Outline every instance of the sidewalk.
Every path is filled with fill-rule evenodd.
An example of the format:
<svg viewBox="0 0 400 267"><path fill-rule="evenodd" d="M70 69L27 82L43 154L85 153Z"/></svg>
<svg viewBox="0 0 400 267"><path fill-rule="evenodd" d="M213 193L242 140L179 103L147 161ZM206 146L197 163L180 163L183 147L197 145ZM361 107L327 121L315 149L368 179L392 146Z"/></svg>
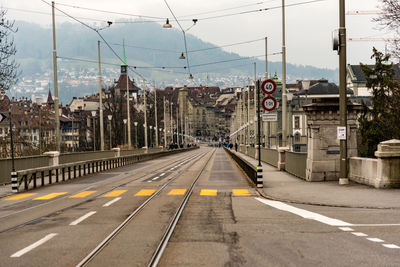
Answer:
<svg viewBox="0 0 400 267"><path fill-rule="evenodd" d="M263 188L258 190L262 195L270 199L297 203L318 205L346 207L369 208L400 208L400 189L376 189L372 187L351 182L349 185L339 185L338 181L320 182L308 182L283 171L280 171L276 168L262 161L263 173ZM258 161L244 154L230 150L235 154L256 166L258 165Z"/></svg>

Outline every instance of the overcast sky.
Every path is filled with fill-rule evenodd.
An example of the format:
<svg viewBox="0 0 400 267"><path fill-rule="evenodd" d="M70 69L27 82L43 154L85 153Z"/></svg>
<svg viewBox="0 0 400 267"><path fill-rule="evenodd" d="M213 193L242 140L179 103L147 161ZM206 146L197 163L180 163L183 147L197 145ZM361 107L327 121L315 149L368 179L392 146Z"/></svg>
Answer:
<svg viewBox="0 0 400 267"><path fill-rule="evenodd" d="M268 53L280 52L282 44L281 7L265 11L205 20L201 18L265 8L278 7L282 4L281 0L254 1L248 0L168 0L169 5L181 21L181 25L185 29L191 26L191 22L182 20L195 18L199 19L197 25L189 30L187 34L192 34L205 41L218 45L223 45L262 38L266 36L269 38ZM294 6L286 8L286 34L287 62L295 64L313 66L333 69L338 67L338 56L332 49L332 30L339 27L339 0L328 0L324 1ZM158 17L169 18L174 27L178 28L163 0L61 0L55 4L65 4L124 13ZM13 19L31 21L48 27L51 22L51 7L40 0L0 0L2 7L9 8L8 18ZM346 19L347 37L387 37L391 35L377 29L377 24L370 20L377 15L361 15L353 16L347 15ZM347 64L369 63L373 45L384 52L385 46L384 42L348 42L347 51ZM130 17L121 15L101 13L59 5L58 7L73 16L113 21L118 19ZM264 55L264 41L231 47L224 50L238 53L243 56ZM378 11L379 0L346 0L346 11ZM306 0L285 0L286 5L308 1ZM270 61L281 61L281 55L270 56ZM72 21L67 18L57 17L57 22ZM38 14L22 11L25 10L43 12L48 14ZM220 12L213 12L222 9L230 9ZM129 44L134 44L134 40L129 40ZM207 14L198 13L211 12ZM90 23L95 22L84 20Z"/></svg>

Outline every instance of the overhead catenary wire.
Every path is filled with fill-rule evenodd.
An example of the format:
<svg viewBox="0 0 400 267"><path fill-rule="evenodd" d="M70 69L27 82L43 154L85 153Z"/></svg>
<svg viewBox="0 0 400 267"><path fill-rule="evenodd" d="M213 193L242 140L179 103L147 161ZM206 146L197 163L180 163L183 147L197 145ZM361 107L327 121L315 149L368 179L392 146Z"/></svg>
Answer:
<svg viewBox="0 0 400 267"><path fill-rule="evenodd" d="M96 29L87 24L72 16L56 7L55 8L55 9L72 19L83 25L88 28L96 32L103 41L118 59L122 62L124 61L122 59L111 46L105 39L101 34L98 29ZM134 70L130 68L132 71L144 80L146 80L144 76ZM52 5L44 0L40 0L50 6Z"/></svg>
<svg viewBox="0 0 400 267"><path fill-rule="evenodd" d="M168 3L166 0L164 0L165 3L168 8L173 16L178 25L182 31L184 39L184 44L186 55L187 69L190 76L191 74L190 70L189 57L187 47L186 35L185 31L182 27Z"/></svg>

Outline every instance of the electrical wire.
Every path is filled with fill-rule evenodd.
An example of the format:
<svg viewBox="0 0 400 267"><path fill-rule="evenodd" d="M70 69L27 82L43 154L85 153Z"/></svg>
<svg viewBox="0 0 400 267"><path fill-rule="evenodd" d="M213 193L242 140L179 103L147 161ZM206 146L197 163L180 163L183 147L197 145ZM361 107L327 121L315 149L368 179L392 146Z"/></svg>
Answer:
<svg viewBox="0 0 400 267"><path fill-rule="evenodd" d="M226 17L238 15L248 14L253 13L267 11L275 9L279 9L283 7L280 4L279 6L263 8L259 9L245 11L234 13L207 17L197 19L200 20L198 21L205 20L216 19ZM289 7L296 6L313 3L328 1L326 0L314 0L310 1L302 2L291 4L286 4L285 7Z"/></svg>
<svg viewBox="0 0 400 267"><path fill-rule="evenodd" d="M241 8L246 7L260 5L269 2L279 1L277 0L271 0L269 1L264 1L251 4L242 5L234 7L221 9L212 11L208 11L199 13L192 14L181 16L179 17L182 18L187 17L191 17L199 15L209 14L232 10Z"/></svg>
<svg viewBox="0 0 400 267"><path fill-rule="evenodd" d="M241 42L230 44L219 46L212 47L201 49L187 51L190 53L203 51L215 49L219 49L220 48L233 46L238 45L246 44L255 42L265 40L264 38L259 38L261 39L257 39L248 41Z"/></svg>
<svg viewBox="0 0 400 267"><path fill-rule="evenodd" d="M104 13L121 15L134 17L145 18L157 19L161 19L165 20L167 18L163 17L159 17L153 16L142 15L127 13L117 12L113 11L109 11L97 9L89 8L80 6L72 5L61 3L57 3L57 5L59 5L73 8L78 9L88 10L91 11L100 12Z"/></svg>
<svg viewBox="0 0 400 267"><path fill-rule="evenodd" d="M191 75L189 60L189 57L187 48L186 35L184 30L176 17L174 13L168 4L166 0L164 0L164 1L174 18L177 23L182 31L184 39L184 43L186 55L186 60L187 64L188 74Z"/></svg>
<svg viewBox="0 0 400 267"><path fill-rule="evenodd" d="M74 20L88 28L96 32L99 36L113 53L121 62L123 62L122 58L119 56L111 46L105 39L101 34L98 29L96 29L83 22L76 18L63 11L56 7L54 8L58 10L58 11L62 13L68 17ZM146 80L142 75L131 68L130 68L132 71L144 80ZM40 0L50 6L52 5L44 0Z"/></svg>

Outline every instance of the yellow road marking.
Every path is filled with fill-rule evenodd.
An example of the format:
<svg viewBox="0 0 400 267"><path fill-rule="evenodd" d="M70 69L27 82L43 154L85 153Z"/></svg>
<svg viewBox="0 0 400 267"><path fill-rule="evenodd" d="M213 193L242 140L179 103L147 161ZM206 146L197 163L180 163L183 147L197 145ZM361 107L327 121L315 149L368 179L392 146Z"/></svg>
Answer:
<svg viewBox="0 0 400 267"><path fill-rule="evenodd" d="M103 196L104 197L117 197L121 195L127 191L128 190L115 190Z"/></svg>
<svg viewBox="0 0 400 267"><path fill-rule="evenodd" d="M31 196L38 194L36 193L25 193L23 194L18 194L14 196L4 199L5 200L17 200Z"/></svg>
<svg viewBox="0 0 400 267"><path fill-rule="evenodd" d="M136 192L135 196L150 196L157 190L149 189L144 189L140 190L137 194Z"/></svg>
<svg viewBox="0 0 400 267"><path fill-rule="evenodd" d="M36 198L33 199L35 200L46 200L51 199L57 197L61 195L67 194L67 192L61 192L57 193L53 193L46 195Z"/></svg>
<svg viewBox="0 0 400 267"><path fill-rule="evenodd" d="M186 191L186 189L175 189L171 190L168 194L169 195L184 195Z"/></svg>
<svg viewBox="0 0 400 267"><path fill-rule="evenodd" d="M246 189L233 189L232 192L233 190L233 195L236 196L250 196L250 194L248 190Z"/></svg>
<svg viewBox="0 0 400 267"><path fill-rule="evenodd" d="M200 193L201 196L216 196L217 194L217 190L203 189L202 189Z"/></svg>
<svg viewBox="0 0 400 267"><path fill-rule="evenodd" d="M71 198L83 198L88 196L98 191L84 191L82 192L81 192L72 196L68 197Z"/></svg>

